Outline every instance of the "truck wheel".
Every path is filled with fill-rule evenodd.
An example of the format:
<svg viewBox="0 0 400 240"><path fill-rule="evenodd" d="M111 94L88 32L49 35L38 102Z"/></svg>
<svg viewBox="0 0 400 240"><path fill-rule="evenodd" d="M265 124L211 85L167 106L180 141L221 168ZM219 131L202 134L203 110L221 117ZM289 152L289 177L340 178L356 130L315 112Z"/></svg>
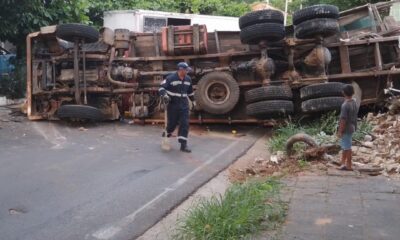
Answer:
<svg viewBox="0 0 400 240"><path fill-rule="evenodd" d="M104 116L102 112L97 108L91 106L83 105L62 105L57 111L56 115L61 119L79 119L96 121L100 121L104 120Z"/></svg>
<svg viewBox="0 0 400 240"><path fill-rule="evenodd" d="M259 41L264 40L270 41L272 42L282 40L285 36L285 32L284 25L279 23L258 23L260 24L256 24L243 28L240 33L240 38L243 44L257 44Z"/></svg>
<svg viewBox="0 0 400 240"><path fill-rule="evenodd" d="M261 87L252 89L246 92L245 95L245 99L247 103L251 103L260 101L265 100L288 100L292 99L293 95L290 87L286 86L264 86L266 87Z"/></svg>
<svg viewBox="0 0 400 240"><path fill-rule="evenodd" d="M293 17L293 25L297 25L305 21L316 18L325 18L338 19L339 17L339 10L337 6L324 4L320 4L318 5L310 6L294 12Z"/></svg>
<svg viewBox="0 0 400 240"><path fill-rule="evenodd" d="M229 74L225 72L212 72L203 76L199 81L197 85L197 89L194 96L199 108L200 109L212 114L224 114L230 112L234 108L237 103L239 99L240 93L239 86L236 80Z"/></svg>
<svg viewBox="0 0 400 240"><path fill-rule="evenodd" d="M284 100L270 100L266 101L261 101L254 103L248 104L246 108L246 111L247 115L261 119L266 119L271 117L284 116L293 113L294 109L293 103L292 101Z"/></svg>
<svg viewBox="0 0 400 240"><path fill-rule="evenodd" d="M318 145L314 139L309 135L304 133L299 133L290 137L286 142L285 148L286 150L286 154L289 156L293 155L295 151L293 149L295 144L301 142L306 144L310 147L317 147Z"/></svg>
<svg viewBox="0 0 400 240"><path fill-rule="evenodd" d="M289 66L288 62L280 60L274 60L275 68L275 74L278 73L282 73L287 71L289 67Z"/></svg>
<svg viewBox="0 0 400 240"><path fill-rule="evenodd" d="M314 84L307 86L304 87L300 89L300 97L302 100L306 100L314 98L327 97L338 96L342 96L342 90L344 86L344 84L339 82L328 82L326 83L322 83Z"/></svg>
<svg viewBox="0 0 400 240"><path fill-rule="evenodd" d="M312 38L316 36L328 37L334 35L339 32L339 25L337 20L335 19L323 18L315 18L317 19L313 19L305 21L295 26L295 34L297 38L302 39Z"/></svg>
<svg viewBox="0 0 400 240"><path fill-rule="evenodd" d="M362 98L362 90L358 84L357 82L353 81L352 80L351 85L352 85L354 89L354 93L353 97L356 101L357 107L359 108L361 104Z"/></svg>
<svg viewBox="0 0 400 240"><path fill-rule="evenodd" d="M341 106L344 101L344 97L324 97L326 98L322 98L310 99L302 102L301 107L303 113L315 113L332 111L337 110L335 111L340 111Z"/></svg>
<svg viewBox="0 0 400 240"><path fill-rule="evenodd" d="M275 10L268 9L266 10L262 10L250 12L243 16L239 18L239 25L240 29L242 29L251 25L261 23L278 23L283 24L284 22L284 16L282 12Z"/></svg>
<svg viewBox="0 0 400 240"><path fill-rule="evenodd" d="M69 23L65 24L57 25L56 34L57 37L66 41L73 42L76 40L74 39L84 40L86 44L87 43L93 43L98 41L99 39L99 32L94 28L83 24L73 23Z"/></svg>

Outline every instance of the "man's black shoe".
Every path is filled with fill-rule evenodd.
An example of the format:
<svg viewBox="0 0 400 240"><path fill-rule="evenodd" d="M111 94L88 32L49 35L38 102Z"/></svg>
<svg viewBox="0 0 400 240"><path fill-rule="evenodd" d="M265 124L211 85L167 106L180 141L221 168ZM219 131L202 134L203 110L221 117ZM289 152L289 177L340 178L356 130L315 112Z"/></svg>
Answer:
<svg viewBox="0 0 400 240"><path fill-rule="evenodd" d="M180 151L188 153L191 153L191 149L188 148L186 144L181 144L181 146Z"/></svg>

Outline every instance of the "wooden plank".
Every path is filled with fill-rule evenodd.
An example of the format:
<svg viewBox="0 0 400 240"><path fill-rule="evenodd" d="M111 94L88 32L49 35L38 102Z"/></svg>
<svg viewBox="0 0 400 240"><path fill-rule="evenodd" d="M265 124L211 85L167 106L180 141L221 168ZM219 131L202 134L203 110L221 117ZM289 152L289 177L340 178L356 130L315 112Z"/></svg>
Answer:
<svg viewBox="0 0 400 240"><path fill-rule="evenodd" d="M377 30L376 23L373 12L371 5L369 5L368 8L368 13L370 18L372 22L372 28L373 32L375 32L376 34Z"/></svg>
<svg viewBox="0 0 400 240"><path fill-rule="evenodd" d="M220 53L220 44L219 39L218 32L216 29L214 32L216 45L217 53Z"/></svg>
<svg viewBox="0 0 400 240"><path fill-rule="evenodd" d="M329 80L337 80L343 78L355 78L373 76L392 75L398 75L400 74L400 70L383 70L379 71L373 71L357 72L342 74L337 74L329 75L327 76ZM306 81L308 79L302 79L302 81Z"/></svg>
<svg viewBox="0 0 400 240"><path fill-rule="evenodd" d="M142 61L171 60L177 60L185 58L188 59L212 58L224 57L245 56L254 56L260 55L260 52L256 51L240 51L242 52L225 53L207 54L201 55L197 55L177 56L170 56L150 57L131 57L123 58L119 57L114 60L115 61L125 61L127 62Z"/></svg>
<svg viewBox="0 0 400 240"><path fill-rule="evenodd" d="M350 59L349 55L349 51L348 46L343 45L339 47L340 58L340 62L342 73L351 73Z"/></svg>
<svg viewBox="0 0 400 240"><path fill-rule="evenodd" d="M200 50L200 41L199 30L199 26L198 24L194 24L192 28L192 32L193 36L192 34L193 39L192 44L193 44L194 54L199 54Z"/></svg>
<svg viewBox="0 0 400 240"><path fill-rule="evenodd" d="M175 40L174 35L174 27L172 26L168 26L168 54L170 55L174 55Z"/></svg>
<svg viewBox="0 0 400 240"><path fill-rule="evenodd" d="M158 35L155 31L153 34L153 41L154 43L156 56L160 56L160 52L159 43Z"/></svg>
<svg viewBox="0 0 400 240"><path fill-rule="evenodd" d="M382 58L380 49L378 41L376 44L375 42L374 49L375 61L377 71L378 70L382 70Z"/></svg>
<svg viewBox="0 0 400 240"><path fill-rule="evenodd" d="M379 42L389 42L393 41L398 42L398 36L392 36L390 37L386 37L373 39L363 40L353 40L348 42L342 41L343 42L332 43L326 44L326 47L338 47L342 45L350 46L354 45L369 44Z"/></svg>

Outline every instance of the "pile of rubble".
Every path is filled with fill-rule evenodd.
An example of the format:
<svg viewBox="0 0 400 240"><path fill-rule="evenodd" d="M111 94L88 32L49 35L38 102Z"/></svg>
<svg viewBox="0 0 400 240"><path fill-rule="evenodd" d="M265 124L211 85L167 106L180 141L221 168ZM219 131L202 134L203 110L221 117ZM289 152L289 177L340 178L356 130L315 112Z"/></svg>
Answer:
<svg viewBox="0 0 400 240"><path fill-rule="evenodd" d="M400 115L390 115L389 113L374 115L371 112L367 117L367 121L374 127L371 133L364 136L364 141L358 142L358 144L352 148L354 157L353 158L354 164L359 168L364 169L373 168L378 169L379 173L386 175L396 174L400 174Z"/></svg>

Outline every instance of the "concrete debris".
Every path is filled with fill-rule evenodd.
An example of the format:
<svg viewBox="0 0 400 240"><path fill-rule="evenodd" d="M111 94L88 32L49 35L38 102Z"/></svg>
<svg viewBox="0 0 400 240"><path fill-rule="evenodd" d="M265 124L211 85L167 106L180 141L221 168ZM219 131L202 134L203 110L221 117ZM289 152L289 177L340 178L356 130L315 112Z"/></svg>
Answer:
<svg viewBox="0 0 400 240"><path fill-rule="evenodd" d="M365 135L364 138L365 143L366 142L370 142L374 140L373 139L371 135Z"/></svg>
<svg viewBox="0 0 400 240"><path fill-rule="evenodd" d="M398 99L394 99L389 107L389 113L393 115L395 114L399 114L400 112L400 98L396 98Z"/></svg>
<svg viewBox="0 0 400 240"><path fill-rule="evenodd" d="M352 147L354 158L353 156L354 165L358 167L360 171L378 173L388 176L395 174L400 174L400 115L391 115L391 113L379 114L375 116L371 113L367 115L367 121L374 126L372 132L364 137L364 141L357 144L359 146L354 146Z"/></svg>

